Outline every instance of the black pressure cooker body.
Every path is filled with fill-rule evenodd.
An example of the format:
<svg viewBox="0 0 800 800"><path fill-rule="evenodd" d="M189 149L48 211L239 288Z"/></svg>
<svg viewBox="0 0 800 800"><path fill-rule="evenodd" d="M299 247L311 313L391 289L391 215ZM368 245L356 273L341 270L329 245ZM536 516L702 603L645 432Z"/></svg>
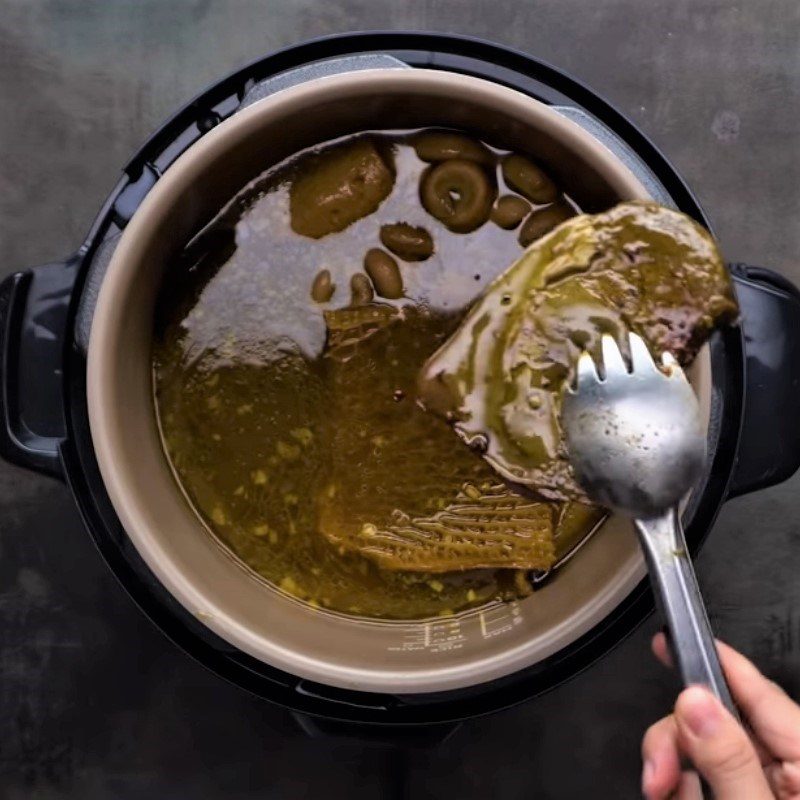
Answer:
<svg viewBox="0 0 800 800"><path fill-rule="evenodd" d="M6 460L67 481L85 523L106 562L136 603L167 636L211 670L253 693L296 711L309 732L342 732L339 723L355 723L396 743L407 735L416 743L439 738L454 722L507 707L548 690L581 671L628 635L653 610L653 600L645 580L601 624L565 649L521 672L467 689L422 695L383 695L332 688L289 675L243 653L216 636L171 597L141 559L122 528L106 492L96 462L89 428L86 388L86 355L92 310L103 275L122 230L161 175L179 155L223 119L277 89L324 74L392 64L408 68L450 70L498 82L550 104L585 127L621 158L654 196L708 225L700 206L668 161L627 119L588 88L554 68L524 54L477 40L439 34L379 32L341 35L305 43L265 57L207 89L160 128L130 161L79 250L67 260L14 273L0 285L0 453ZM731 266L742 314L741 326L717 332L711 342L713 386L709 470L688 511L686 539L695 554L725 499L783 481L800 466L800 291L770 270L735 264Z"/></svg>

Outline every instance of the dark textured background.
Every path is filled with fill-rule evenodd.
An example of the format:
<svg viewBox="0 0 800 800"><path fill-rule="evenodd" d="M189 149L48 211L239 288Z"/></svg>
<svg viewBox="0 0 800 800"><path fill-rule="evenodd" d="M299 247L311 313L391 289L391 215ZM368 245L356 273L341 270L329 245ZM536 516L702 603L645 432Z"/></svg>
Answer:
<svg viewBox="0 0 800 800"><path fill-rule="evenodd" d="M763 263L800 282L800 11L798 0L644 2L633 0L525 2L521 0L293 0L289 2L106 0L1 0L0 10L0 274L66 255L78 244L125 160L150 131L207 83L275 48L306 38L350 29L413 28L469 33L518 47L557 64L592 85L634 119L674 161L704 203L729 259ZM0 464L0 798L131 798L459 797L466 798L634 797L638 794L639 739L647 724L666 711L676 686L647 655L651 622L595 667L542 699L463 727L437 751L406 754L304 738L288 715L217 679L172 646L131 604L101 561L82 528L66 489L55 482ZM800 692L799 476L781 486L727 504L699 561L699 574L717 630L797 696Z"/></svg>

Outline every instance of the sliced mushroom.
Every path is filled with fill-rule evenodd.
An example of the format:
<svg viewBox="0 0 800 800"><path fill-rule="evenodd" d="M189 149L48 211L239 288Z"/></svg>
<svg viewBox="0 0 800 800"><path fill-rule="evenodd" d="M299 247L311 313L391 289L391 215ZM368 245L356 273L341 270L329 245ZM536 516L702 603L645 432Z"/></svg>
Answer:
<svg viewBox="0 0 800 800"><path fill-rule="evenodd" d="M531 208L530 203L521 197L514 195L506 195L498 199L498 200L491 212L490 217L492 221L500 227L507 230L511 230L517 227L529 212Z"/></svg>
<svg viewBox="0 0 800 800"><path fill-rule="evenodd" d="M477 162L488 166L495 164L495 156L488 148L478 141L460 133L445 131L426 131L415 135L411 140L419 159L431 163L436 163L453 159L460 159Z"/></svg>
<svg viewBox="0 0 800 800"><path fill-rule="evenodd" d="M378 295L388 299L396 299L401 297L403 293L403 281L396 260L386 252L378 248L372 248L366 254L364 260L364 267L373 284Z"/></svg>
<svg viewBox="0 0 800 800"><path fill-rule="evenodd" d="M484 169L474 162L461 159L451 159L426 170L423 176L420 189L422 204L429 213L454 232L465 233L475 230L487 221L496 195L496 187Z"/></svg>
<svg viewBox="0 0 800 800"><path fill-rule="evenodd" d="M380 240L387 249L405 261L421 261L430 257L434 250L434 244L431 235L425 228L413 226L407 223L396 223L382 226L380 230Z"/></svg>
<svg viewBox="0 0 800 800"><path fill-rule="evenodd" d="M316 276L312 284L311 292L311 296L314 301L318 303L325 303L329 301L333 295L336 287L332 281L330 271L326 269L322 269Z"/></svg>
<svg viewBox="0 0 800 800"><path fill-rule="evenodd" d="M533 211L524 222L518 236L521 246L526 247L549 232L558 225L576 214L574 210L563 200L549 206Z"/></svg>
<svg viewBox="0 0 800 800"><path fill-rule="evenodd" d="M350 282L351 294L351 306L361 306L366 305L372 302L374 298L374 293L372 285L368 277L364 274L359 272L353 275Z"/></svg>
<svg viewBox="0 0 800 800"><path fill-rule="evenodd" d="M522 195L535 204L553 203L558 199L559 191L555 184L538 166L525 157L515 154L510 154L503 159L502 166L502 174L509 187Z"/></svg>

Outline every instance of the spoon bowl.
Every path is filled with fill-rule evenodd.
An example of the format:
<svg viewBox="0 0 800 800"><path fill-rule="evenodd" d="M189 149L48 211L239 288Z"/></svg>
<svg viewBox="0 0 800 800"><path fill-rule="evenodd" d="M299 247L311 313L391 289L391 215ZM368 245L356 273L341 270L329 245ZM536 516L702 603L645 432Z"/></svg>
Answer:
<svg viewBox="0 0 800 800"><path fill-rule="evenodd" d="M625 360L613 337L602 336L603 374L599 374L590 355L584 352L577 365L577 389L568 389L563 399L562 416L571 463L579 482L591 498L602 505L636 517L646 517L678 503L692 487L701 474L706 456L706 443L699 406L693 391L681 368L667 352L660 367L655 364L643 340L632 333L629 340L629 362Z"/></svg>

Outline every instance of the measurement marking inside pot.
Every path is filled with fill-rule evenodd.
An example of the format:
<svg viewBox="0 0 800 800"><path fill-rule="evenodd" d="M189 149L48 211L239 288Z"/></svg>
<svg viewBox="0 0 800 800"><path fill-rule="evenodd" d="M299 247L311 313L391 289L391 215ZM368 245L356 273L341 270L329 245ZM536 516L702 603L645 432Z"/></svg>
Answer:
<svg viewBox="0 0 800 800"><path fill-rule="evenodd" d="M425 650L431 653L439 653L461 648L468 639L460 620L448 620L426 623L420 626L409 627L403 640L399 645L388 646L387 651L411 652Z"/></svg>
<svg viewBox="0 0 800 800"><path fill-rule="evenodd" d="M481 632L484 639L492 638L512 630L513 627L522 623L521 611L518 603L512 603L507 606L495 608L484 611L479 614ZM498 612L493 616L489 615L493 612Z"/></svg>

